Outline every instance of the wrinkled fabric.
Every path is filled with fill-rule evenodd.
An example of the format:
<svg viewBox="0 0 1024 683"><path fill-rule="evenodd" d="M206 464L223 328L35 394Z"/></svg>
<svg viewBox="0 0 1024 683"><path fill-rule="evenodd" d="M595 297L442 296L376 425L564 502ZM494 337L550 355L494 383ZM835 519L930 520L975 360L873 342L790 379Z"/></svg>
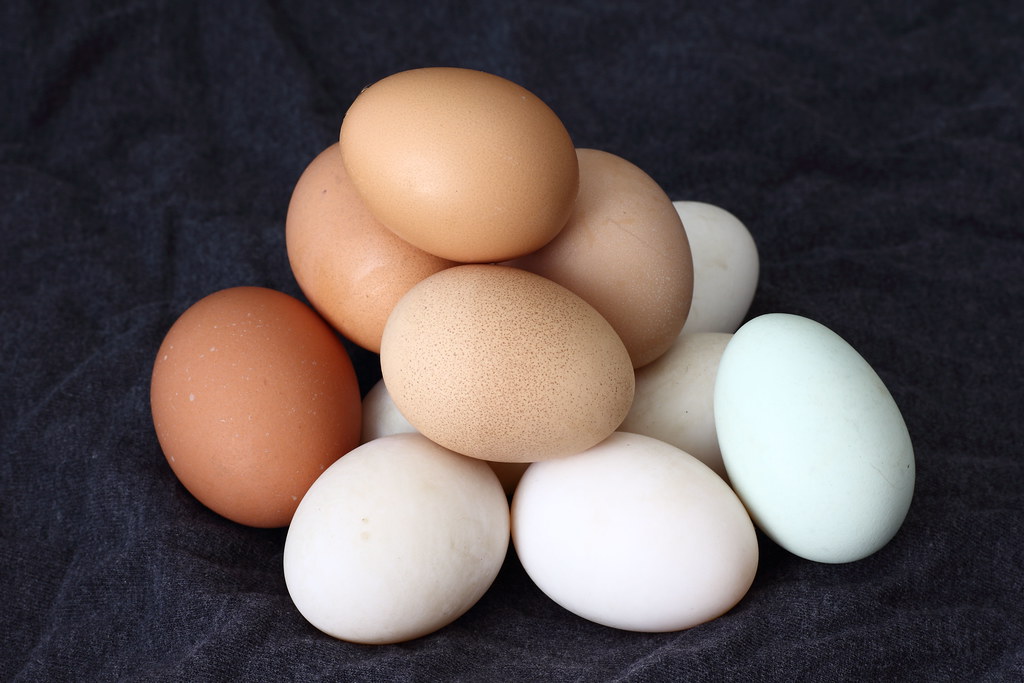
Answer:
<svg viewBox="0 0 1024 683"><path fill-rule="evenodd" d="M1024 679L1024 435L1021 429L1024 248L1024 5L997 1L698 3L658 2L379 3L123 1L88 3L12 1L0 8L0 379L0 680L719 681L1003 681ZM149 413L149 376L162 335L189 304L223 287L260 284L303 297L291 275L283 238L290 191L307 163L335 140L346 107L364 86L401 69L434 65L465 66L501 74L537 93L561 116L577 145L615 152L646 170L673 199L705 200L743 219L758 245L763 267L751 315L782 311L811 317L839 333L873 365L901 407L916 449L917 487L909 515L897 536L873 557L841 566L802 561L761 536L761 561L751 592L724 617L680 633L646 634L614 630L578 618L543 596L511 554L491 590L462 618L434 634L403 644L370 647L333 640L305 622L288 597L281 565L285 531L248 529L214 515L179 485L160 452ZM377 356L349 345L365 392L380 376Z"/></svg>

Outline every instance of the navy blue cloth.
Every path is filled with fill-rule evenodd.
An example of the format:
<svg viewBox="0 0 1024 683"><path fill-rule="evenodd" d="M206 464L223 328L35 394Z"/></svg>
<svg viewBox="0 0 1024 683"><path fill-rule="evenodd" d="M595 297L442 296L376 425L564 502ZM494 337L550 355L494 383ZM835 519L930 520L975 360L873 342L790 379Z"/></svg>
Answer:
<svg viewBox="0 0 1024 683"><path fill-rule="evenodd" d="M722 2L242 2L11 2L0 13L0 680L263 680L842 681L848 680L1005 681L1024 679L1024 436L1021 426L1024 283L1024 4L998 1ZM149 376L162 335L189 304L223 287L260 284L302 297L288 266L282 230L291 189L308 162L335 140L346 108L362 87L399 70L431 65L467 66L503 75L535 92L561 116L577 145L615 152L646 170L673 199L701 200L726 208L746 222L760 250L763 270L751 314L788 311L818 320L845 338L876 368L904 413L917 452L918 486L906 523L890 544L863 561L835 566L800 560L761 537L761 564L749 595L726 616L685 632L633 634L583 621L544 597L511 554L492 588L470 612L439 632L405 644L374 647L336 641L307 624L288 598L281 566L285 531L248 529L214 515L177 484L158 447L149 413ZM350 347L365 391L380 376L376 355Z"/></svg>

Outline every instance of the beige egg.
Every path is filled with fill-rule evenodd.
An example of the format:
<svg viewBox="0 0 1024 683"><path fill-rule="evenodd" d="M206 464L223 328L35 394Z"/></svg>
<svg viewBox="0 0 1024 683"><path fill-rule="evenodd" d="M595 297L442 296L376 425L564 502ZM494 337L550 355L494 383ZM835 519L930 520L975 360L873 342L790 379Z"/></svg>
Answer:
<svg viewBox="0 0 1024 683"><path fill-rule="evenodd" d="M679 334L687 318L693 290L693 264L686 234L676 209L662 188L644 171L621 157L600 150L579 149L580 189L575 208L566 225L556 238L544 248L508 263L544 276L566 287L586 300L610 322L625 344L635 367L641 367L664 353Z"/></svg>
<svg viewBox="0 0 1024 683"><path fill-rule="evenodd" d="M531 91L496 75L469 69L438 67L407 70L387 77L366 88L353 102L344 117L339 136L342 157L355 186L375 217L408 242L434 255L461 262L496 262L529 253L549 242L565 224L577 195L579 173L571 137L555 113Z"/></svg>
<svg viewBox="0 0 1024 683"><path fill-rule="evenodd" d="M670 444L697 458L727 481L727 475L717 437L714 418L714 386L719 362L732 335L725 333L694 333L681 335L667 352L651 363L637 370L635 398L629 413L618 430L652 437Z"/></svg>
<svg viewBox="0 0 1024 683"><path fill-rule="evenodd" d="M413 247L378 222L368 210L352 184L335 143L319 154L308 166L298 180L289 203L286 221L286 245L290 264L296 280L309 302L332 326L357 345L379 353L380 340L387 317L396 302L412 286L427 276L455 264Z"/></svg>
<svg viewBox="0 0 1024 683"><path fill-rule="evenodd" d="M518 269L496 265L461 265L434 274L411 289L396 305L385 328L381 350L382 377L397 407L417 430L448 449L482 459L506 462L538 461L583 451L609 435L622 422L634 397L634 374L627 350L611 326L595 309L569 290L543 277Z"/></svg>

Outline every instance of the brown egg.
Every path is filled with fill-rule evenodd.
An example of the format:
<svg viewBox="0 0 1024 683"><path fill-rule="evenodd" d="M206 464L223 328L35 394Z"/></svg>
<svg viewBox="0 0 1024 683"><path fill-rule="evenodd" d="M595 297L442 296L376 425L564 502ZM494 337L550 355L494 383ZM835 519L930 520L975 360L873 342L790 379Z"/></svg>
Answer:
<svg viewBox="0 0 1024 683"><path fill-rule="evenodd" d="M304 493L324 469L360 443L361 411L359 388L352 363L338 336L312 309L285 293L258 287L237 287L216 292L191 305L170 328L157 354L151 381L151 407L157 437L169 464L181 483L201 502L222 516L245 525L270 528L287 525Z"/></svg>
<svg viewBox="0 0 1024 683"><path fill-rule="evenodd" d="M432 67L399 72L368 87L353 101L345 116L340 130L340 150L352 181L374 216L408 242L442 258L463 262L492 262L513 258L540 248L557 234L570 214L578 187L578 165L571 138L556 114L539 98L521 86L493 74L462 68Z"/></svg>
<svg viewBox="0 0 1024 683"><path fill-rule="evenodd" d="M349 179L336 142L319 154L308 166L298 180L289 203L286 224L286 245L293 274L307 299L326 320L346 337L366 349L379 353L381 336L388 315L399 298L412 286L427 276L455 264L413 247L378 222L368 210Z"/></svg>
<svg viewBox="0 0 1024 683"><path fill-rule="evenodd" d="M580 189L574 211L565 227L553 241L541 250L513 261L508 264L540 274L572 290L604 315L625 343L635 367L639 368L663 354L674 342L687 318L693 292L693 266L689 243L677 211L664 191L648 174L627 160L607 152L590 149L579 149Z"/></svg>
<svg viewBox="0 0 1024 683"><path fill-rule="evenodd" d="M424 435L451 450L482 459L503 462L531 462L583 451L608 436L624 420L633 399L635 376L626 349L607 321L591 306L561 285L523 270L496 265L460 265L434 274L413 287L397 304L386 325L381 348L382 376L394 403L409 422Z"/></svg>

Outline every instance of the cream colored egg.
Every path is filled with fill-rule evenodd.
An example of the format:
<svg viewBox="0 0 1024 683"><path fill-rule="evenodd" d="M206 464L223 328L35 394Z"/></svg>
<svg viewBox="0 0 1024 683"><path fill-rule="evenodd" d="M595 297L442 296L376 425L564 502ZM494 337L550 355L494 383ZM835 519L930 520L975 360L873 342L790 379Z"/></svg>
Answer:
<svg viewBox="0 0 1024 683"><path fill-rule="evenodd" d="M363 443L382 437L400 433L416 433L417 431L400 412L391 397L384 382L380 379L363 399L363 416L362 439ZM529 463L485 461L497 475L507 495L511 496L519 480Z"/></svg>
<svg viewBox="0 0 1024 683"><path fill-rule="evenodd" d="M735 332L747 314L755 294L759 276L759 255L753 237L744 224L731 213L714 205L693 201L674 201L674 205L684 225L692 253L694 273L692 302L688 318L682 329L682 333L709 332Z"/></svg>
<svg viewBox="0 0 1024 683"><path fill-rule="evenodd" d="M659 632L685 629L716 618L731 609L750 589L758 564L758 546L754 527L738 498L723 480L695 458L666 443L641 435L618 432L584 453L530 465L512 501L512 534L516 552L526 572L542 591L561 606L586 619L622 630Z"/></svg>
<svg viewBox="0 0 1024 683"><path fill-rule="evenodd" d="M731 337L725 333L696 333L681 335L664 355L636 371L636 388L634 402L619 430L642 434L665 441L696 457L722 477L726 479L726 472L718 442L714 419L714 386L719 361Z"/></svg>
<svg viewBox="0 0 1024 683"><path fill-rule="evenodd" d="M509 512L507 500L495 474L482 462L450 452L418 434L401 434L380 438L356 448L325 471L312 486L298 506L287 535L283 555L285 581L290 596L299 612L315 627L336 638L359 643L378 644L402 642L431 633L455 620L473 606L490 586L504 561L509 541Z"/></svg>
<svg viewBox="0 0 1024 683"><path fill-rule="evenodd" d="M594 308L564 287L533 273L498 265L461 265L434 274L416 285L399 301L385 325L381 351L382 376L398 409L418 431L449 449L481 459L508 462L531 462L580 452L610 435L626 415L634 396L634 374L628 352L613 328Z"/></svg>

